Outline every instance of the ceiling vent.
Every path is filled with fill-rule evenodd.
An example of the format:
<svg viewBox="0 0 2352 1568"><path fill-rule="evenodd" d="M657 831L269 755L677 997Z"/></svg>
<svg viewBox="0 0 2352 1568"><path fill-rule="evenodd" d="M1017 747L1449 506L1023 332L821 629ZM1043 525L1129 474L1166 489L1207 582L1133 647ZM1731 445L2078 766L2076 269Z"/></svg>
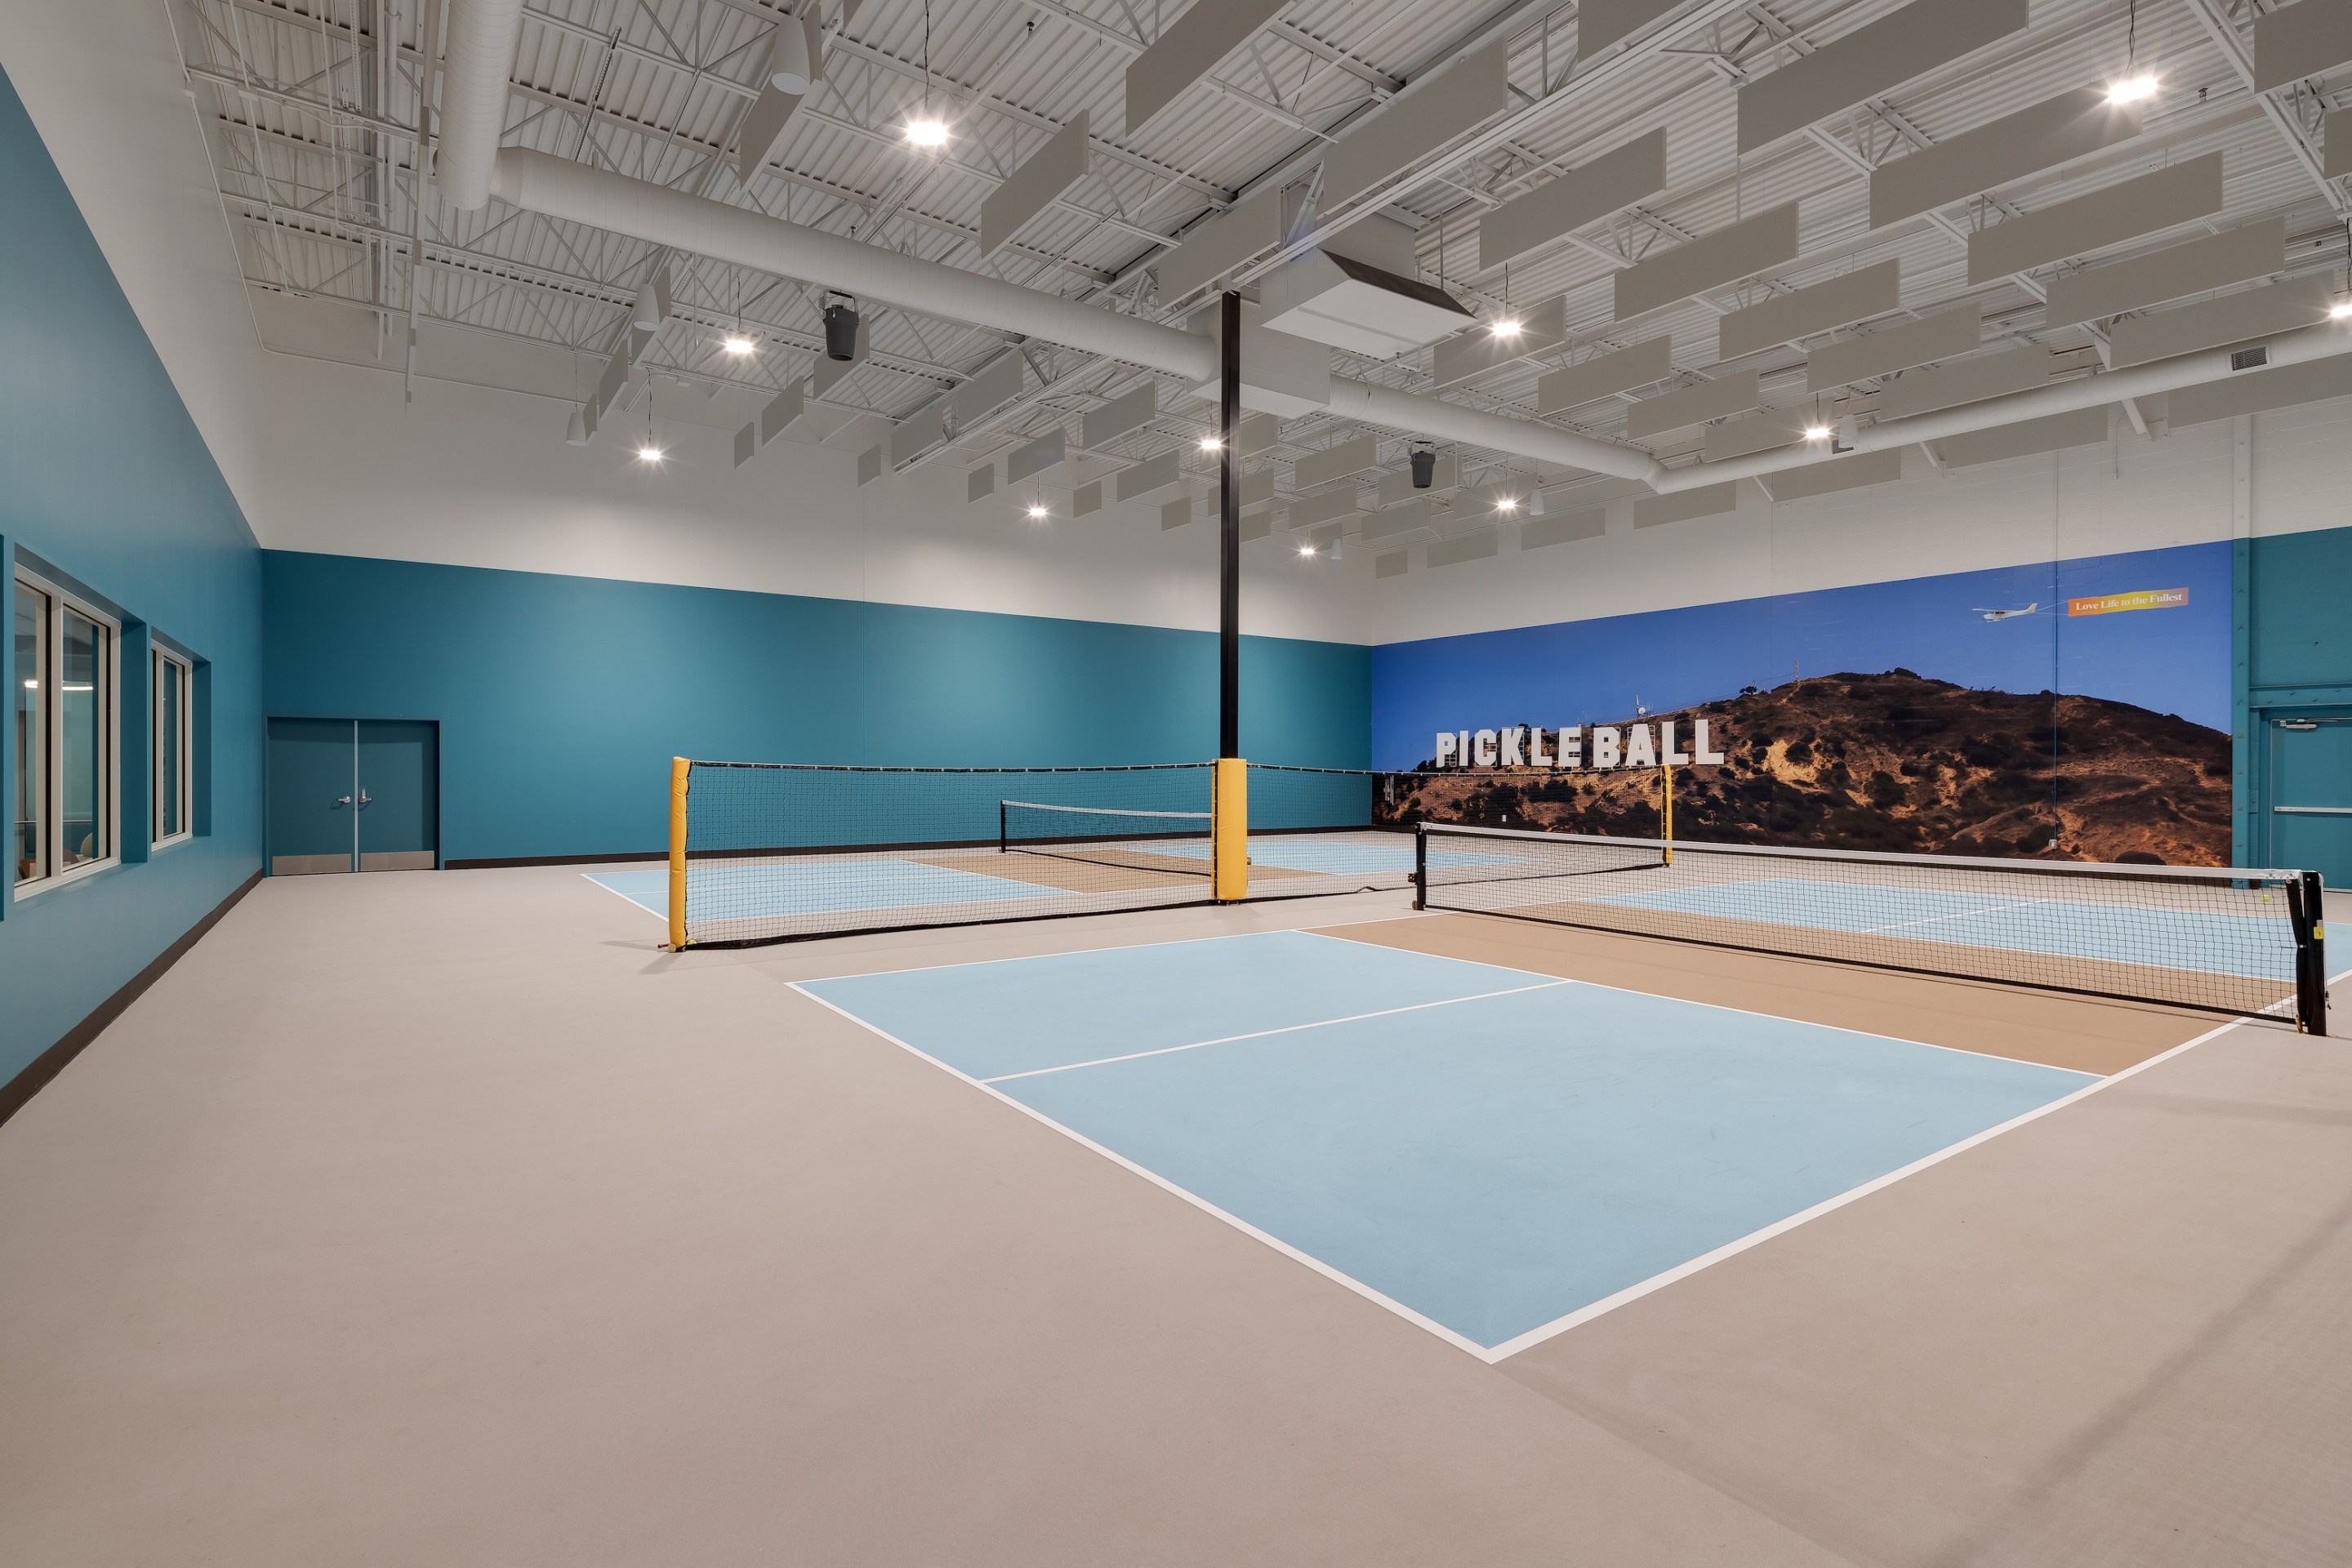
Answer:
<svg viewBox="0 0 2352 1568"><path fill-rule="evenodd" d="M1267 275L1262 281L1262 321L1270 329L1379 359L1391 358L1451 335L1474 323L1475 316L1441 289L1390 270L1325 249L1312 250Z"/></svg>

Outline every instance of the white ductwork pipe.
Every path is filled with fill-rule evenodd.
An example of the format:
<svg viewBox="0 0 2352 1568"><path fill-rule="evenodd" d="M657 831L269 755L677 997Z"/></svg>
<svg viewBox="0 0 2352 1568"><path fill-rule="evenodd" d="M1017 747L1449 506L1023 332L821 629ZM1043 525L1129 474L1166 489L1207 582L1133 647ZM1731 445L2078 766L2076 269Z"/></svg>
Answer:
<svg viewBox="0 0 2352 1568"><path fill-rule="evenodd" d="M1792 469L1856 452L1878 451L2000 427L2029 420L2171 392L2259 371L2232 369L2232 356L2247 345L2207 351L2105 373L1986 401L1859 428L1844 448L1832 452L1826 443L1814 443L1663 471L1652 485L1662 494ZM2263 366L2283 366L2352 353L2352 321L2330 321L2266 341Z"/></svg>
<svg viewBox="0 0 2352 1568"><path fill-rule="evenodd" d="M446 199L462 210L485 206L491 194L492 172L510 97L510 77L517 54L525 7L522 0L453 0L441 95L441 125L435 175Z"/></svg>
<svg viewBox="0 0 2352 1568"><path fill-rule="evenodd" d="M1184 377L1194 385L1216 376L1217 349L1208 338L832 234L533 151L508 147L498 153L492 190L499 199L528 210L630 236L933 316L1037 338Z"/></svg>
<svg viewBox="0 0 2352 1568"><path fill-rule="evenodd" d="M1441 399L1333 377L1329 406L1333 413L1407 434L1425 436L1508 453L1539 462L1566 466L1654 485L1665 471L1647 452L1633 447L1570 432L1553 426L1483 412Z"/></svg>

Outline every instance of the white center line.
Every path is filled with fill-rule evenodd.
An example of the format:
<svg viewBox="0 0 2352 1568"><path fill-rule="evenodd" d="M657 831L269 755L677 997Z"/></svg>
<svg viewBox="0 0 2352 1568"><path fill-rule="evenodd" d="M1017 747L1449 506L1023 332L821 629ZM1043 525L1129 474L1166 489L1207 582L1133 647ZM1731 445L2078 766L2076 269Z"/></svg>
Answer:
<svg viewBox="0 0 2352 1568"><path fill-rule="evenodd" d="M2046 899L2035 899L1986 907L1872 928L1861 928L1860 934L1874 934L1942 921L1969 919L1982 915L2048 904L2059 901Z"/></svg>
<svg viewBox="0 0 2352 1568"><path fill-rule="evenodd" d="M1555 980L1524 986L1386 1009L1337 1018L1320 1020L1196 1042L997 1076L978 1080L983 1083L992 1084L1233 1043L1528 992L1578 984L1570 980Z"/></svg>

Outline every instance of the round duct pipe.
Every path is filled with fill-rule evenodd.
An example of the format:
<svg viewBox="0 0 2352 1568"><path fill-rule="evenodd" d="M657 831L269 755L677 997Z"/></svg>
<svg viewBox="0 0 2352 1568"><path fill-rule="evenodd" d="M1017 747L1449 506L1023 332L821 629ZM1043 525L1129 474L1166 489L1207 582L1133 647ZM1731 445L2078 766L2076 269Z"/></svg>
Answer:
<svg viewBox="0 0 2352 1568"><path fill-rule="evenodd" d="M470 210L485 206L490 196L493 168L509 100L509 79L518 49L525 6L522 0L457 0L452 8L443 74L441 124L435 176L446 197L457 208Z"/></svg>

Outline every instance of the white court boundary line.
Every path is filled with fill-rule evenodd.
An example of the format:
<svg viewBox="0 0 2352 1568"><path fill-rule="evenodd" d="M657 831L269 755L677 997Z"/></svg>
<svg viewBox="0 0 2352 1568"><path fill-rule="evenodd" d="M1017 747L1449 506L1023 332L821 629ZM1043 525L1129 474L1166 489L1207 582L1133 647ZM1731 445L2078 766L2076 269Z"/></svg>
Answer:
<svg viewBox="0 0 2352 1568"><path fill-rule="evenodd" d="M1539 984L1403 1005L1351 1016L1313 1021L1169 1047L992 1077L978 1081L993 1084L1267 1037L1482 1000L1580 984L1572 979L1554 977Z"/></svg>
<svg viewBox="0 0 2352 1568"><path fill-rule="evenodd" d="M788 986L810 1000L974 1088L1289 1258L1477 1358L1492 1361L1485 1347L1305 1252L997 1089L988 1082L970 1076L803 988L802 983L791 982Z"/></svg>
<svg viewBox="0 0 2352 1568"><path fill-rule="evenodd" d="M652 910L625 894L597 879L598 873L582 872L582 879L622 900L635 909L657 920L667 921L666 912Z"/></svg>
<svg viewBox="0 0 2352 1568"><path fill-rule="evenodd" d="M1421 1328L1490 1366L1747 1250L2027 1123L2071 1105L2118 1082L2256 1020L2248 1016L2232 1019L2205 1033L2001 1123L1969 1137L1735 1240L1490 1348L1482 1345L1273 1235L994 1087L995 1080L978 1079L805 988L807 984L822 984L826 979L856 978L864 976L831 976L806 982L786 981L787 988L863 1029L994 1099L1127 1171L1376 1305ZM1286 928L1283 931L1223 934L1216 937L1184 939L1163 944L1134 945L1185 945L1192 942L1288 933L1348 942L1350 939L1329 937L1323 931ZM1837 1030L1843 1033L1971 1055L1990 1055L1855 1030ZM875 973L912 973L924 967L949 968L972 967L980 963L1020 962L1028 957L1063 956L1058 954L1023 955L1013 959L971 961L962 964L919 966ZM1653 994L1553 976L1542 976L1556 985L1584 985L1643 995ZM1780 1016L1705 1002L1689 1005L1745 1016L1775 1019ZM2352 976L2352 969L2326 980L2329 988ZM2265 1016L2294 1004L2291 997L2265 1010ZM1382 916L1370 920L1347 922L1328 929L1344 929L1345 925L1379 922ZM1538 984L1494 994L1507 994L1546 988ZM1070 950L1076 952L1119 951L1114 948ZM1538 975L1538 972L1509 970L1513 973ZM1480 965L1484 967L1509 969L1500 965ZM1835 1030L1836 1026L1816 1026ZM1995 1058L2013 1061L2021 1058Z"/></svg>

